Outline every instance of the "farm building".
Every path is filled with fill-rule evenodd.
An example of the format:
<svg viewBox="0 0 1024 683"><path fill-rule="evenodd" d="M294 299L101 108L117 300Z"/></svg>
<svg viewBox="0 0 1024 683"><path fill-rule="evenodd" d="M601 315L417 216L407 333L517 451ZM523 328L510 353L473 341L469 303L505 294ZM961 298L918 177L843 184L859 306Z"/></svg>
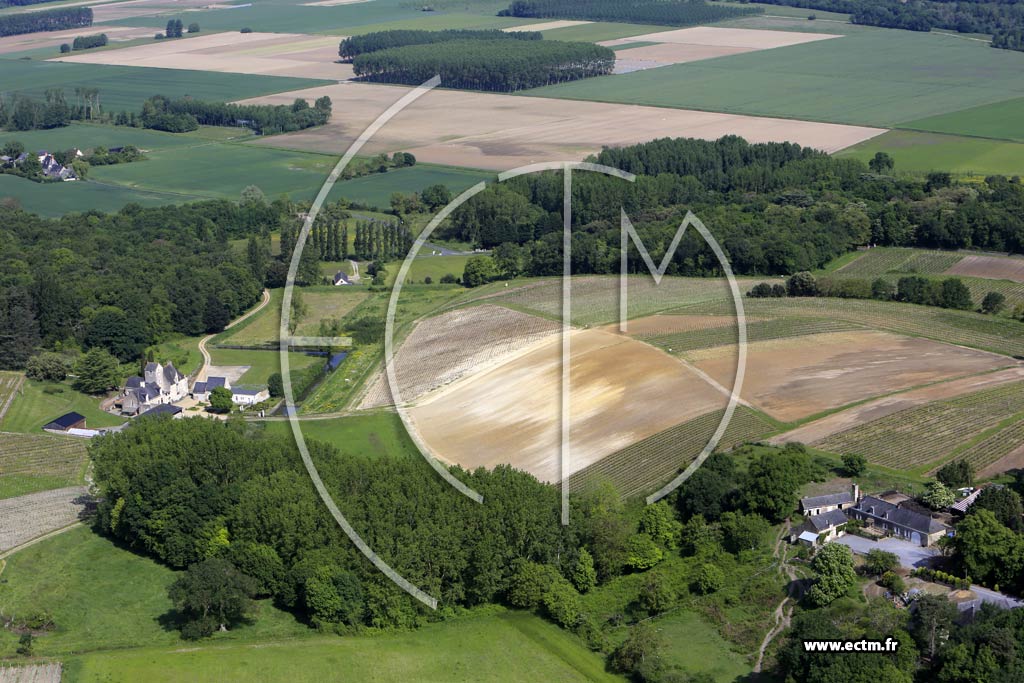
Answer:
<svg viewBox="0 0 1024 683"><path fill-rule="evenodd" d="M168 404L162 404L147 410L140 415L140 417L147 416L156 416L167 415L174 419L180 419L184 417L183 410L181 407Z"/></svg>
<svg viewBox="0 0 1024 683"><path fill-rule="evenodd" d="M230 389L230 383L226 377L215 376L217 377L210 377L204 381L197 381L192 388L191 394L197 401L208 401L210 393L214 389L220 387Z"/></svg>
<svg viewBox="0 0 1024 683"><path fill-rule="evenodd" d="M85 429L86 425L86 418L77 412L69 412L44 425L42 429L48 432L59 432L66 433L73 429Z"/></svg>
<svg viewBox="0 0 1024 683"><path fill-rule="evenodd" d="M268 389L234 389L232 392L232 402L237 405L241 406L254 405L260 403L269 399L270 395Z"/></svg>
<svg viewBox="0 0 1024 683"><path fill-rule="evenodd" d="M186 397L188 393L188 380L170 362L165 367L159 363L151 362L145 366L143 377L135 376L129 378L122 393L119 404L122 415L138 415L157 405L173 403Z"/></svg>
<svg viewBox="0 0 1024 683"><path fill-rule="evenodd" d="M854 482L848 491L817 496L802 498L800 502L800 510L803 515L816 516L838 510L844 510L853 506L860 498L859 486Z"/></svg>
<svg viewBox="0 0 1024 683"><path fill-rule="evenodd" d="M832 540L841 536L845 533L844 528L849 519L844 511L839 509L833 509L825 513L810 515L801 526L794 530L790 540L795 543L799 542L815 546L820 540ZM812 543L807 543L808 534L814 539Z"/></svg>
<svg viewBox="0 0 1024 683"><path fill-rule="evenodd" d="M927 515L901 507L872 496L865 496L858 504L849 508L845 511L850 517L861 520L888 533L923 546L929 546L952 531L949 527Z"/></svg>

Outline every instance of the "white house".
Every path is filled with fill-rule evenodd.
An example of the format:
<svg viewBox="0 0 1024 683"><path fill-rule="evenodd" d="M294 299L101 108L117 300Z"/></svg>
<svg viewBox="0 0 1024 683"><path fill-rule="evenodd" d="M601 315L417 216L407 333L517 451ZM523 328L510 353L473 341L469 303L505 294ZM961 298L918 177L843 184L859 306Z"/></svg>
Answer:
<svg viewBox="0 0 1024 683"><path fill-rule="evenodd" d="M37 157L42 167L42 171L44 175L50 178L58 178L64 181L72 181L77 180L77 176L71 167L66 167L58 162L51 152L39 151Z"/></svg>
<svg viewBox="0 0 1024 683"><path fill-rule="evenodd" d="M248 406L260 403L269 399L270 395L268 389L243 389L240 388L232 390L232 402L237 405L242 406Z"/></svg>
<svg viewBox="0 0 1024 683"><path fill-rule="evenodd" d="M188 380L170 362L165 366L155 362L149 362L145 367L143 377L135 376L129 378L122 393L120 404L121 412L126 415L137 415L159 405L170 404L184 399L188 394Z"/></svg>
<svg viewBox="0 0 1024 683"><path fill-rule="evenodd" d="M827 513L836 510L845 510L854 506L861 498L859 487L855 482L848 491L811 497L802 498L800 502L801 513L808 516L813 516Z"/></svg>

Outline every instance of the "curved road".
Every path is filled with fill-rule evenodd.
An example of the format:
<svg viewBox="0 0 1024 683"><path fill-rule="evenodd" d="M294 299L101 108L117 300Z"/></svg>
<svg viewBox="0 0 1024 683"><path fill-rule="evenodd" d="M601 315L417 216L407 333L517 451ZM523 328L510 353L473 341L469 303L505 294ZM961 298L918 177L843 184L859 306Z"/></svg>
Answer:
<svg viewBox="0 0 1024 683"><path fill-rule="evenodd" d="M204 362L196 374L196 381L204 380L208 368L211 364L211 358L209 353L206 349L207 342L219 333L214 333L203 337L199 342L198 347ZM233 327L254 315L264 308L270 301L270 291L265 288L262 292L262 300L258 305L227 325L225 330Z"/></svg>

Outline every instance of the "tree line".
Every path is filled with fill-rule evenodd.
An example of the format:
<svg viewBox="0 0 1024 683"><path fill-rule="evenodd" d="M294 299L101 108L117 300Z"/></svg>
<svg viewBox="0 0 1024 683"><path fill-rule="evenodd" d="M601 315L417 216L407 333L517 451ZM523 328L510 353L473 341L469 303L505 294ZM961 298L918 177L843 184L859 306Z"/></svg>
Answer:
<svg viewBox="0 0 1024 683"><path fill-rule="evenodd" d="M535 31L511 31L507 32L496 29L473 30L469 29L449 29L440 31L412 30L393 30L373 32L357 36L347 37L340 42L339 55L343 61L351 62L358 55L396 47L411 45L434 44L445 42L471 40L524 40L529 41L542 40L542 33Z"/></svg>
<svg viewBox="0 0 1024 683"><path fill-rule="evenodd" d="M135 117L123 112L115 118L115 124L132 125L171 132L185 132L196 129L200 125L248 127L259 134L272 134L300 130L325 124L330 118L332 107L330 96L324 96L317 99L312 107L305 99L299 98L290 105L247 105L200 101L189 98L172 99L158 95L146 100L139 115Z"/></svg>
<svg viewBox="0 0 1024 683"><path fill-rule="evenodd" d="M63 88L46 89L42 100L20 94L16 94L9 99L0 95L0 128L17 131L42 130L67 126L71 121L92 119L98 111L99 89L86 89L76 88L76 100L69 103Z"/></svg>
<svg viewBox="0 0 1024 683"><path fill-rule="evenodd" d="M620 268L620 211L624 209L657 262L661 259L688 210L692 210L717 238L736 273L746 275L785 275L818 269L835 258L866 244L1024 253L1024 188L1018 180L995 175L976 185L957 185L948 174L936 173L922 179L875 173L858 160L837 158L785 144L751 144L733 135L714 142L688 139L663 140L599 153L593 161L640 173L634 183L594 173L574 174L572 268L574 273L618 273ZM439 230L440 236L492 249L495 278L562 273L562 177L555 172L520 177L492 186L458 208ZM718 259L696 230L688 230L668 266L669 275L721 276ZM627 255L628 272L644 273L647 266L632 246Z"/></svg>
<svg viewBox="0 0 1024 683"><path fill-rule="evenodd" d="M91 8L85 7L69 7L71 8L52 9L4 15L0 17L0 37L46 31L57 31L91 26L93 22L93 13Z"/></svg>
<svg viewBox="0 0 1024 683"><path fill-rule="evenodd" d="M94 34L96 35L79 36L75 37L68 51L63 48L65 44L61 46L61 52L64 53L73 50L82 50L105 46L108 44L108 38L106 34Z"/></svg>
<svg viewBox="0 0 1024 683"><path fill-rule="evenodd" d="M5 7L10 7L29 6L37 4L42 4L48 2L52 2L55 0L0 0L0 8Z"/></svg>
<svg viewBox="0 0 1024 683"><path fill-rule="evenodd" d="M616 54L609 48L592 44L553 41L487 40L455 40L444 44L443 50L429 45L412 45L381 50L356 56L353 61L355 75L367 81L418 85L439 74L445 87L510 92L612 73Z"/></svg>
<svg viewBox="0 0 1024 683"><path fill-rule="evenodd" d="M693 26L762 13L761 8L727 6L707 3L702 0L643 0L625 3L612 0L515 0L509 7L500 11L499 16L572 19L679 26Z"/></svg>

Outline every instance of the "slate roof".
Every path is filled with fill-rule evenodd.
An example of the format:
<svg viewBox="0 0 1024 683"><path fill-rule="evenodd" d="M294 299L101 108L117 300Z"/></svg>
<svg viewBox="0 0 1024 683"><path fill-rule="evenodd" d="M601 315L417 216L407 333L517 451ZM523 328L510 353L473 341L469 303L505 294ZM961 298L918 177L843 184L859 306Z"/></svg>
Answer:
<svg viewBox="0 0 1024 683"><path fill-rule="evenodd" d="M212 390L213 388L222 387L226 386L226 377L209 377L206 382L207 390Z"/></svg>
<svg viewBox="0 0 1024 683"><path fill-rule="evenodd" d="M165 379L170 383L174 383L180 380L183 376L177 370L172 363L168 363L168 365L164 367L163 372Z"/></svg>
<svg viewBox="0 0 1024 683"><path fill-rule="evenodd" d="M260 389L239 389L237 388L232 390L234 395L238 395L255 396L266 390Z"/></svg>
<svg viewBox="0 0 1024 683"><path fill-rule="evenodd" d="M835 506L854 502L853 493L848 491L804 498L801 499L801 505L804 510L822 507Z"/></svg>
<svg viewBox="0 0 1024 683"><path fill-rule="evenodd" d="M336 285L342 282L346 284L350 283L349 277L343 272L339 271L334 277L334 284Z"/></svg>
<svg viewBox="0 0 1024 683"><path fill-rule="evenodd" d="M137 388L144 386L144 380L142 377L134 376L127 379L125 386L127 390Z"/></svg>
<svg viewBox="0 0 1024 683"><path fill-rule="evenodd" d="M202 394L207 392L207 382L204 381L202 382L197 381L193 386L192 393L197 394Z"/></svg>
<svg viewBox="0 0 1024 683"><path fill-rule="evenodd" d="M822 532L834 527L847 523L849 519L845 512L837 509L821 514L808 517L807 520L818 532Z"/></svg>
<svg viewBox="0 0 1024 683"><path fill-rule="evenodd" d="M165 414L173 416L181 413L183 409L181 407L168 404L161 404L150 409L141 414L140 416L150 416L163 415Z"/></svg>
<svg viewBox="0 0 1024 683"><path fill-rule="evenodd" d="M155 362L148 362L145 367L146 372L154 371L159 367L157 363Z"/></svg>
<svg viewBox="0 0 1024 683"><path fill-rule="evenodd" d="M43 427L43 429L54 429L65 430L80 422L85 420L84 416L76 412L70 412L57 418Z"/></svg>
<svg viewBox="0 0 1024 683"><path fill-rule="evenodd" d="M880 499L870 496L865 496L853 509L879 520L885 521L925 534L931 534L945 530L946 526L931 517L908 509L904 509Z"/></svg>

